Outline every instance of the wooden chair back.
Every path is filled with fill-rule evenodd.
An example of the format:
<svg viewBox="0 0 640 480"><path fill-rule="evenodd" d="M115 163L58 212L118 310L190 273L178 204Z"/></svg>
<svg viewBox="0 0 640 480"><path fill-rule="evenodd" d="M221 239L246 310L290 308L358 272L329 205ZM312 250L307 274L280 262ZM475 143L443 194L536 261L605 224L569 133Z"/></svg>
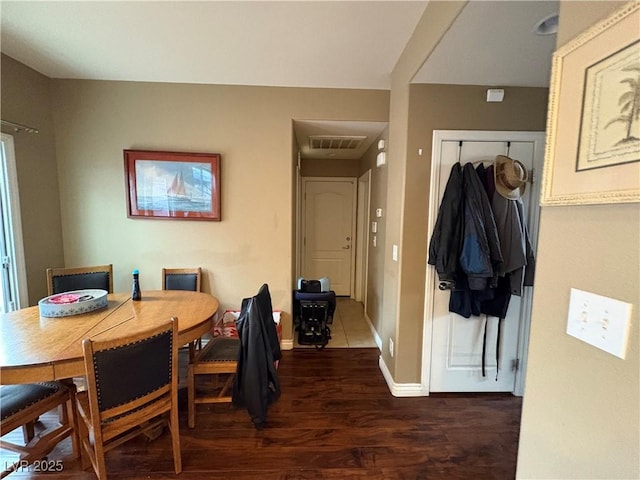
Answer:
<svg viewBox="0 0 640 480"><path fill-rule="evenodd" d="M113 293L113 268L112 264L105 265L71 268L49 268L46 270L48 295L52 295L68 291L84 289L100 289L107 290L108 293Z"/></svg>
<svg viewBox="0 0 640 480"><path fill-rule="evenodd" d="M162 268L162 290L187 290L201 292L201 278L202 276L201 267L195 268Z"/></svg>
<svg viewBox="0 0 640 480"><path fill-rule="evenodd" d="M87 455L99 479L107 478L103 453L136 436L167 424L171 432L175 472L179 474L182 468L179 437L177 392L178 388L177 319L173 317L169 322L148 331L112 340L85 339L83 343L84 359L87 378L87 392L78 393L78 409L83 420L80 431L80 440L83 452Z"/></svg>

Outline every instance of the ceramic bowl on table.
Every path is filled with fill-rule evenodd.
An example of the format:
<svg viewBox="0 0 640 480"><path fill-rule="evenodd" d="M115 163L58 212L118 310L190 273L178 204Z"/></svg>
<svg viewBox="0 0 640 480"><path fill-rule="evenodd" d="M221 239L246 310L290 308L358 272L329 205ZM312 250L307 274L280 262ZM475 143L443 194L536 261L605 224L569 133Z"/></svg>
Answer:
<svg viewBox="0 0 640 480"><path fill-rule="evenodd" d="M62 317L76 315L90 312L108 306L108 291L99 289L83 289L51 295L40 300L38 303L40 315L44 317Z"/></svg>

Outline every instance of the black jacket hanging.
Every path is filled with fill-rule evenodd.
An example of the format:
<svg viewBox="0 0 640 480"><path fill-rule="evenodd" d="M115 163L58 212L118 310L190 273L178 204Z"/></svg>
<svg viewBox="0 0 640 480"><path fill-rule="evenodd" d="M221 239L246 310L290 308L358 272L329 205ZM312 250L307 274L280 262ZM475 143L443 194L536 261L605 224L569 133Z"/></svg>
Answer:
<svg viewBox="0 0 640 480"><path fill-rule="evenodd" d="M268 406L280 396L280 386L274 361L282 358L272 314L271 303L268 288L265 283L257 295L243 300L241 312L236 324L241 344L238 359L238 364L233 387L232 400L235 406L246 406L256 429L262 429L266 423Z"/></svg>
<svg viewBox="0 0 640 480"><path fill-rule="evenodd" d="M435 227L430 241L428 263L435 266L439 281L439 289L444 290L454 288L457 279L460 275L459 257L462 243L463 227L463 182L461 165L457 162L452 167L439 210Z"/></svg>

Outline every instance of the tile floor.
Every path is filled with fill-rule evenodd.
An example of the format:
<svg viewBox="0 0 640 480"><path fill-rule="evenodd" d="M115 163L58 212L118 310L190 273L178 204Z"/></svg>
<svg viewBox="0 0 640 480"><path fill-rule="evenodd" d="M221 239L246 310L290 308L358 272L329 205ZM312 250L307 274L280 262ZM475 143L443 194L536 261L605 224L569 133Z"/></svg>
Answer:
<svg viewBox="0 0 640 480"><path fill-rule="evenodd" d="M330 326L331 330L331 338L328 344L325 348L356 348L377 347L371 329L364 316L362 303L346 297L338 297L332 325ZM316 348L312 345L299 345L297 341L297 331L294 337L294 348Z"/></svg>

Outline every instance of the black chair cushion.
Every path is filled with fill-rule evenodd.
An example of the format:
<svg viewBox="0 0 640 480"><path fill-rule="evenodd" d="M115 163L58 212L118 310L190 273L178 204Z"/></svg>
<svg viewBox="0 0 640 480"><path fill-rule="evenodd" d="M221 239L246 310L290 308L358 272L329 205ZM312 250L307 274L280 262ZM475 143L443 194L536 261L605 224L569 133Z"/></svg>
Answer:
<svg viewBox="0 0 640 480"><path fill-rule="evenodd" d="M197 283L197 274L186 273L188 274L166 274L165 281L165 286L166 290L179 290L196 291Z"/></svg>
<svg viewBox="0 0 640 480"><path fill-rule="evenodd" d="M22 410L27 408L57 393L60 389L65 387L56 382L49 382L45 383L28 384L12 385L5 385L0 388L0 404L1 420L3 421Z"/></svg>
<svg viewBox="0 0 640 480"><path fill-rule="evenodd" d="M91 273L87 273L67 275L55 276L52 278L53 292L55 294L77 290L86 289L100 289L109 291L109 272L93 272Z"/></svg>
<svg viewBox="0 0 640 480"><path fill-rule="evenodd" d="M198 362L237 361L240 345L239 338L218 336L220 337L215 337L206 345L202 355L198 358Z"/></svg>

